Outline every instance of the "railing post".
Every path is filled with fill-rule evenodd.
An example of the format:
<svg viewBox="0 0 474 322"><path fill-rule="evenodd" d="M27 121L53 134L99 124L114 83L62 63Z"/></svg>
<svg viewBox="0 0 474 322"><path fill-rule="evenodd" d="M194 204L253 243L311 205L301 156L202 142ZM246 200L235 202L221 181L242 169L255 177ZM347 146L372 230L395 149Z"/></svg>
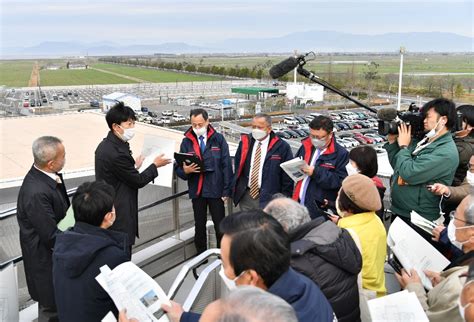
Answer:
<svg viewBox="0 0 474 322"><path fill-rule="evenodd" d="M174 198L172 202L172 211L174 223L174 227L176 235L179 240L180 237L180 226L179 209L179 205L178 198ZM178 193L178 178L175 171L174 173L173 171L172 188L172 195L174 195Z"/></svg>

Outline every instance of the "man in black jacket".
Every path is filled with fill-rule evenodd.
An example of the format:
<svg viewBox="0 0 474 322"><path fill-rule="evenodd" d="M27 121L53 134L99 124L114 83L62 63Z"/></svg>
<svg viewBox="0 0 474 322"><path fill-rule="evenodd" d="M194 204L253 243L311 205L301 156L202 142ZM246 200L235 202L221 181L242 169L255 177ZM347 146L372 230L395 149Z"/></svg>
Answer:
<svg viewBox="0 0 474 322"><path fill-rule="evenodd" d="M118 312L112 300L95 279L100 272L100 267L107 264L111 270L123 262L129 261L129 249L126 241L128 236L124 233L108 230L114 223L116 216L113 206L114 198L114 191L112 186L100 181L83 183L77 190L72 200L73 209L76 222L74 226L62 234L58 235L53 254L53 275L56 301L60 320L69 322L100 321L110 311L114 312L116 316Z"/></svg>
<svg viewBox="0 0 474 322"><path fill-rule="evenodd" d="M143 159L140 155L135 161L131 153L128 141L133 138L136 117L134 111L129 107L119 102L106 113L106 120L110 130L106 138L100 143L95 152L95 172L96 180L102 180L114 187L115 191L115 198L114 202L117 218L111 229L124 232L128 234L128 241L130 249L135 242L135 236L138 236L138 189L144 187L156 177L158 176L157 168L169 164L172 160L164 158L162 154L155 158L153 163L140 174L137 169L141 166Z"/></svg>
<svg viewBox="0 0 474 322"><path fill-rule="evenodd" d="M20 242L28 290L33 300L38 301L38 321L57 321L57 316L52 277L52 251L58 232L57 225L59 221L63 219L70 204L62 177L58 172L62 170L65 163L65 149L60 139L50 136L44 136L35 140L32 147L34 159L34 163L25 178L19 192L17 206L17 218L20 230Z"/></svg>
<svg viewBox="0 0 474 322"><path fill-rule="evenodd" d="M291 244L291 266L297 271L307 276L317 284L330 303L339 321L360 321L359 299L357 278L362 266L362 257L356 245L349 232L336 226L333 222L327 221L322 217L311 220L308 211L304 206L289 198L278 198L271 201L264 210L280 222L289 235Z"/></svg>

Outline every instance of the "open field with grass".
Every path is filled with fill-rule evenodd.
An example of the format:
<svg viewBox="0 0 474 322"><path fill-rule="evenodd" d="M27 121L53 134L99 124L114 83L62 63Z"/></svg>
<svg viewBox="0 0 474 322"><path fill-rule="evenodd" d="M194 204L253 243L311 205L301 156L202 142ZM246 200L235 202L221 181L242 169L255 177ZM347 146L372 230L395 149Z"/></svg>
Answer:
<svg viewBox="0 0 474 322"><path fill-rule="evenodd" d="M152 69L124 66L111 64L99 63L97 64L93 64L92 67L96 68L110 71L116 73L141 79L148 82L180 82L203 81L213 81L218 80L221 78L210 76L189 74L164 71Z"/></svg>
<svg viewBox="0 0 474 322"><path fill-rule="evenodd" d="M439 54L412 54L408 53L404 55L404 73L444 72L459 73L474 73L474 54L451 54L447 55ZM317 72L326 72L331 68L331 72L336 73L346 72L352 68L352 61L360 62L362 61L371 62L373 61L379 65L378 69L379 73L398 73L400 59L398 55L357 55L326 55L316 56L315 60L307 63L307 68ZM227 67L237 66L242 67L252 67L260 64L268 68L278 63L286 58L286 56L260 56L195 56L160 59L167 62L184 62L191 63L197 66L201 65L208 66L213 65ZM363 73L366 69L366 64L362 63L354 63L355 73Z"/></svg>
<svg viewBox="0 0 474 322"><path fill-rule="evenodd" d="M22 60L14 61L5 61L1 60L0 63L0 85L3 85L15 87L23 87L28 86L28 81L29 81L33 66L36 61L20 61Z"/></svg>
<svg viewBox="0 0 474 322"><path fill-rule="evenodd" d="M40 75L40 82L41 86L49 86L72 85L85 85L108 84L119 84L136 83L135 81L109 74L93 70L73 70L61 69L59 70L41 70Z"/></svg>

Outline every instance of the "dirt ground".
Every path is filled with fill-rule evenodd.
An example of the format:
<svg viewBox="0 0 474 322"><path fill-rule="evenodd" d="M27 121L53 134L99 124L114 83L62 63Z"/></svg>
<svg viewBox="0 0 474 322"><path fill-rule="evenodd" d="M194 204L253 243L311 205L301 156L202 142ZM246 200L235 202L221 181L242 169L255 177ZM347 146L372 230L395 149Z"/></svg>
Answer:
<svg viewBox="0 0 474 322"><path fill-rule="evenodd" d="M31 75L29 80L28 87L34 87L38 86L39 82L39 65L36 61L33 67Z"/></svg>

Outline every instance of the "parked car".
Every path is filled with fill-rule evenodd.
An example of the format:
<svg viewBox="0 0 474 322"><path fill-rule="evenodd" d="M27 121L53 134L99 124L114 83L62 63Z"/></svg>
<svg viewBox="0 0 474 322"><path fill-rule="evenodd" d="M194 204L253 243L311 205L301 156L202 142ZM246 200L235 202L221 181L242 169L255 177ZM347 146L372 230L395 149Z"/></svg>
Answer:
<svg viewBox="0 0 474 322"><path fill-rule="evenodd" d="M148 111L148 115L152 117L153 118L157 118L158 117L157 113L156 113L152 111Z"/></svg>
<svg viewBox="0 0 474 322"><path fill-rule="evenodd" d="M173 111L169 110L165 110L164 112L163 110L161 114L164 116L171 116L173 115Z"/></svg>
<svg viewBox="0 0 474 322"><path fill-rule="evenodd" d="M293 132L297 133L299 137L304 137L308 136L305 132L300 129L294 129Z"/></svg>
<svg viewBox="0 0 474 322"><path fill-rule="evenodd" d="M298 125L300 123L293 117L284 117L283 123L286 124L294 125Z"/></svg>
<svg viewBox="0 0 474 322"><path fill-rule="evenodd" d="M177 114L175 113L173 116L173 121L177 122L181 122L186 121L186 119L183 115Z"/></svg>
<svg viewBox="0 0 474 322"><path fill-rule="evenodd" d="M342 138L339 138L337 142L342 146L347 149L353 147L352 143Z"/></svg>
<svg viewBox="0 0 474 322"><path fill-rule="evenodd" d="M290 135L291 138L297 138L300 136L297 133L289 129L285 130L282 130L285 132Z"/></svg>
<svg viewBox="0 0 474 322"><path fill-rule="evenodd" d="M142 105L141 110L141 112L145 113L149 113L147 112L149 111L147 107L143 107Z"/></svg>
<svg viewBox="0 0 474 322"><path fill-rule="evenodd" d="M291 136L287 133L283 131L279 131L275 132L275 134L276 135L280 138L285 139L291 139Z"/></svg>
<svg viewBox="0 0 474 322"><path fill-rule="evenodd" d="M295 119L301 124L305 124L307 123L306 119L300 116L294 116Z"/></svg>
<svg viewBox="0 0 474 322"><path fill-rule="evenodd" d="M374 142L374 140L373 139L366 136L360 133L357 132L353 133L355 139L360 138L364 140L367 144L373 144Z"/></svg>
<svg viewBox="0 0 474 322"><path fill-rule="evenodd" d="M90 101L90 106L93 107L99 108L100 106L100 104L98 100L94 100ZM53 98L54 100L54 95Z"/></svg>

